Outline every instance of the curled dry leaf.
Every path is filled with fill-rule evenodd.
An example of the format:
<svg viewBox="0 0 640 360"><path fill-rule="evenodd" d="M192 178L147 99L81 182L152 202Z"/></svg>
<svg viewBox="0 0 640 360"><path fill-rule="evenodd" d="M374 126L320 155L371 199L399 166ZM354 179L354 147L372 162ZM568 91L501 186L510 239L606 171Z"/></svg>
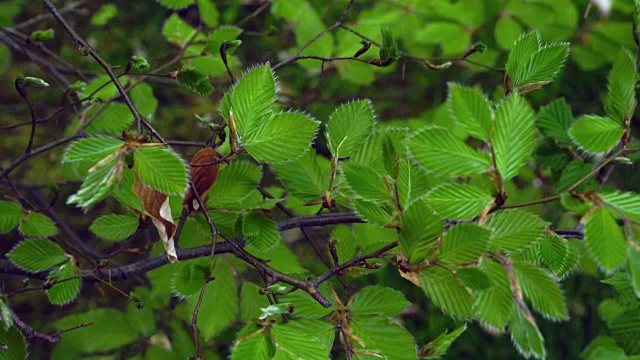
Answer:
<svg viewBox="0 0 640 360"><path fill-rule="evenodd" d="M136 173L134 185L132 187L133 192L140 198L145 214L151 218L154 225L157 229L162 241L170 263L177 262L178 260L174 244L173 237L176 231L176 226L172 219L169 203L169 196L150 187L143 182Z"/></svg>
<svg viewBox="0 0 640 360"><path fill-rule="evenodd" d="M192 181L199 194L201 197L208 192L215 182L217 178L219 168L219 164L197 167L190 167L190 173ZM203 149L196 153L191 161L192 164L209 164L219 159L214 149L209 147ZM183 204L189 211L191 214L199 209L199 205L191 187L189 187L186 192Z"/></svg>

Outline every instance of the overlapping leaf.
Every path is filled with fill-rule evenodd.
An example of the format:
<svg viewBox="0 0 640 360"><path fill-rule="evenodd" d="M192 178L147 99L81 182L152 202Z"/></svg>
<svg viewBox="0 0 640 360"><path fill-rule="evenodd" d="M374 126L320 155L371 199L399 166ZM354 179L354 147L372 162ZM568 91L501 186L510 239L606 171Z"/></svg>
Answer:
<svg viewBox="0 0 640 360"><path fill-rule="evenodd" d="M517 175L520 168L525 162L532 152L535 142L534 114L525 99L514 93L497 108L494 119L494 131L492 140L497 168L504 180L510 179Z"/></svg>
<svg viewBox="0 0 640 360"><path fill-rule="evenodd" d="M182 196L187 188L187 174L183 160L170 148L162 146L141 146L134 154L134 170L143 182L148 186L154 189L167 194L176 194Z"/></svg>
<svg viewBox="0 0 640 360"><path fill-rule="evenodd" d="M441 245L440 259L445 263L454 264L459 264L477 261L487 248L489 243L490 230L475 224L460 224L449 229L449 230L442 240Z"/></svg>
<svg viewBox="0 0 640 360"><path fill-rule="evenodd" d="M569 133L575 142L582 148L587 151L594 153L602 153L610 150L619 142L624 131L620 124L610 118L593 115L585 115L577 119L570 129Z"/></svg>
<svg viewBox="0 0 640 360"><path fill-rule="evenodd" d="M523 291L525 296L530 300L534 308L547 318L554 320L568 320L568 313L564 299L558 284L553 280L551 276L535 264L522 261L513 262L513 270L516 280Z"/></svg>
<svg viewBox="0 0 640 360"><path fill-rule="evenodd" d="M356 316L363 314L382 314L388 316L395 316L410 304L409 303L402 293L392 289L379 286L370 286L362 289L356 294L350 308L351 312Z"/></svg>
<svg viewBox="0 0 640 360"><path fill-rule="evenodd" d="M609 210L603 207L596 207L588 216L585 222L585 233L584 237L588 248L591 254L605 272L609 273L621 266L625 260L628 246L622 231Z"/></svg>
<svg viewBox="0 0 640 360"><path fill-rule="evenodd" d="M452 273L447 270L437 267L433 267L423 271L420 275L420 282L423 290L430 299L433 302L444 311L454 316L462 318L473 317L473 298L469 291L459 281Z"/></svg>
<svg viewBox="0 0 640 360"><path fill-rule="evenodd" d="M326 134L329 148L333 156L342 158L350 156L359 148L369 135L373 129L374 123L374 117L372 105L369 100L359 100L341 105L331 116L326 129Z"/></svg>
<svg viewBox="0 0 640 360"><path fill-rule="evenodd" d="M459 220L470 219L478 215L492 203L493 197L488 193L478 188L472 186L459 184L446 184L432 190L426 197L426 201L437 213L446 218Z"/></svg>
<svg viewBox="0 0 640 360"><path fill-rule="evenodd" d="M472 136L485 141L489 139L492 127L492 111L489 102L479 87L468 87L449 82L449 94L448 101L449 107L456 121L468 130Z"/></svg>
<svg viewBox="0 0 640 360"><path fill-rule="evenodd" d="M486 226L492 229L491 238L491 248L512 251L518 251L524 249L532 244L541 237L543 231L547 223L537 216L521 210L506 210L494 214L490 217Z"/></svg>
<svg viewBox="0 0 640 360"><path fill-rule="evenodd" d="M230 99L230 108L233 113L238 139L241 143L247 133L257 128L264 118L266 118L270 112L270 108L275 99L276 89L274 74L271 71L269 63L263 65L250 70L240 78L237 84L233 89L233 93Z"/></svg>
<svg viewBox="0 0 640 360"><path fill-rule="evenodd" d="M79 271L75 265L71 262L67 262L62 265L54 269L48 277L48 281L56 281L53 286L46 291L50 302L55 305L64 305L74 300L79 294L81 286L81 279L77 277L79 275Z"/></svg>

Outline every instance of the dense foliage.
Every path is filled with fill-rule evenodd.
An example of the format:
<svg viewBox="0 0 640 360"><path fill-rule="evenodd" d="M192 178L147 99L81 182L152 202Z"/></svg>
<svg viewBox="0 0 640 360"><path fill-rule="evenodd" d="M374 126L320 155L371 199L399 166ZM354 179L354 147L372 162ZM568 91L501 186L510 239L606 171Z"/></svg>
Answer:
<svg viewBox="0 0 640 360"><path fill-rule="evenodd" d="M635 168L640 150L636 105L640 36L636 29L640 4L626 1L534 0L247 1L171 0L116 2L11 0L0 4L1 135L0 198L0 359L42 358L61 359L327 359L514 358L517 354L527 358L636 359L640 357L640 179Z"/></svg>

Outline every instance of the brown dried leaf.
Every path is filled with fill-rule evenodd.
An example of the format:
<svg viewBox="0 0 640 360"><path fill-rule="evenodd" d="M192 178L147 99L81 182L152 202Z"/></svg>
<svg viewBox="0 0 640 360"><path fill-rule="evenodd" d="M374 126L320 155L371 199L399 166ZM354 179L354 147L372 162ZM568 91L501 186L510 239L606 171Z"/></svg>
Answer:
<svg viewBox="0 0 640 360"><path fill-rule="evenodd" d="M200 196L204 196L214 184L217 178L219 168L219 164L200 167L191 167L190 170L191 179ZM191 161L192 164L206 164L211 163L219 159L214 149L209 147L203 149L196 153ZM199 204L190 186L186 193L183 204L189 210L190 214L199 209Z"/></svg>
<svg viewBox="0 0 640 360"><path fill-rule="evenodd" d="M154 225L157 229L162 241L169 260L172 263L178 261L173 239L175 233L177 228L172 219L171 212L169 205L169 196L150 187L143 182L136 173L134 185L132 187L133 192L140 198L145 214L151 218Z"/></svg>

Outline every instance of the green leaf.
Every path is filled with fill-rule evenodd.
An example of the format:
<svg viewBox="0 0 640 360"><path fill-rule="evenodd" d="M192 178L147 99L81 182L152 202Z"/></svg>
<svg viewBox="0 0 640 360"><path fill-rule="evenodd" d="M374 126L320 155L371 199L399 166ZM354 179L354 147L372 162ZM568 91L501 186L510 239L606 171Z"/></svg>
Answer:
<svg viewBox="0 0 640 360"><path fill-rule="evenodd" d="M289 359L322 360L329 359L328 352L321 343L314 338L311 338L291 327L285 324L283 325L274 325L271 330L271 334L275 343L276 351L273 359L280 360Z"/></svg>
<svg viewBox="0 0 640 360"><path fill-rule="evenodd" d="M420 282L423 290L433 303L449 314L461 318L468 318L473 316L473 298L471 294L459 280L450 271L437 267L432 267L423 271L420 275Z"/></svg>
<svg viewBox="0 0 640 360"><path fill-rule="evenodd" d="M542 236L543 231L547 223L537 216L525 211L515 209L502 211L492 214L486 226L492 230L490 245L492 249L499 249L509 251L520 251L531 245Z"/></svg>
<svg viewBox="0 0 640 360"><path fill-rule="evenodd" d="M139 286L141 287L135 287L130 293L132 297L136 297L137 301L128 301L126 307L126 317L131 327L142 337L149 337L157 332L156 319L156 310L154 310L152 305L151 290L145 287ZM174 331L172 338L174 347L180 346L175 343L179 341ZM140 308L140 302L144 305Z"/></svg>
<svg viewBox="0 0 640 360"><path fill-rule="evenodd" d="M91 19L91 24L98 26L103 26L107 24L111 19L117 15L117 7L113 4L104 4L94 14Z"/></svg>
<svg viewBox="0 0 640 360"><path fill-rule="evenodd" d="M93 205L100 201L107 196L113 186L114 182L118 175L118 174L123 172L122 164L115 156L108 162L103 164L93 171L88 174L81 187L76 194L70 196L67 200L67 204L71 204L75 203L86 211Z"/></svg>
<svg viewBox="0 0 640 360"><path fill-rule="evenodd" d="M330 241L334 241L337 242L336 247L336 251L340 262L343 262L348 259L352 259L356 254L357 247L358 245L355 236L350 228L343 224L339 224L333 228L330 237Z"/></svg>
<svg viewBox="0 0 640 360"><path fill-rule="evenodd" d="M275 351L275 346L272 341L271 338L267 332L263 330L259 330L241 337L236 342L232 350L231 359L236 360L252 359L261 360L271 360ZM249 325L246 329L251 327L254 325ZM244 328L241 333L244 333Z"/></svg>
<svg viewBox="0 0 640 360"><path fill-rule="evenodd" d="M445 218L460 220L470 219L478 215L490 205L493 201L493 197L488 193L483 190L472 186L459 184L444 184L431 191L426 197L427 203L438 213Z"/></svg>
<svg viewBox="0 0 640 360"><path fill-rule="evenodd" d="M32 32L30 37L31 41L44 41L52 39L54 35L54 30L51 28L44 30L37 30Z"/></svg>
<svg viewBox="0 0 640 360"><path fill-rule="evenodd" d="M105 102L117 95L119 96L119 92L117 88L114 83L109 76L105 75L96 77L87 84L82 92L82 97L90 97L94 100L101 100ZM121 85L125 86L126 84L123 83L124 79L120 79L119 81Z"/></svg>
<svg viewBox="0 0 640 360"><path fill-rule="evenodd" d="M119 348L132 342L137 339L137 334L130 326L124 313L112 308L96 308L83 313L75 313L55 322L54 327L59 330L68 329L84 323L92 323L92 326L84 327L60 335L61 341L71 343L72 348L79 352L83 353L104 352Z"/></svg>
<svg viewBox="0 0 640 360"><path fill-rule="evenodd" d="M637 75L636 61L632 55L625 49L621 49L620 53L614 64L609 76L609 82L608 87L609 91L607 99L605 101L605 107L609 115L620 123L624 122L631 116L636 104L635 95L635 90L637 79Z"/></svg>
<svg viewBox="0 0 640 360"><path fill-rule="evenodd" d="M437 214L427 205L426 201L420 200L413 203L410 207L406 208L403 217L400 238L400 244L406 257L408 258L410 263L416 263L422 261L426 255L428 250L432 244L440 235L444 229L445 223L443 218Z"/></svg>
<svg viewBox="0 0 640 360"><path fill-rule="evenodd" d="M3 214L0 217L0 233L6 233L10 231L14 228L19 224L24 212L21 206L13 202L4 201L0 201L0 214Z"/></svg>
<svg viewBox="0 0 640 360"><path fill-rule="evenodd" d="M238 139L242 144L244 137L257 128L270 113L271 106L275 100L276 91L275 88L275 76L271 70L269 62L264 65L251 69L239 79L233 90L230 109L234 116ZM285 119L294 122L299 123L301 114L297 114Z"/></svg>
<svg viewBox="0 0 640 360"><path fill-rule="evenodd" d="M352 201L355 209L358 214L369 223L384 226L393 222L393 216L388 208L382 205L372 202L359 199L353 199Z"/></svg>
<svg viewBox="0 0 640 360"><path fill-rule="evenodd" d="M333 347L336 332L332 323L326 321L309 319L297 319L297 320L288 322L287 326L294 330L316 339L322 344L327 352L330 352Z"/></svg>
<svg viewBox="0 0 640 360"><path fill-rule="evenodd" d="M197 320L197 325L206 341L216 335L230 324L236 318L239 304L238 292L236 280L231 272L230 266L226 261L219 260L212 276L216 279L207 284ZM193 296L188 300L189 308L189 314L192 314L198 300L198 296Z"/></svg>
<svg viewBox="0 0 640 360"><path fill-rule="evenodd" d="M328 190L328 181L323 174L316 160L317 154L314 149L309 149L300 157L294 160L284 163L280 163L272 164L277 176L281 179L289 193L304 203L312 202L321 200L323 195L324 191Z"/></svg>
<svg viewBox="0 0 640 360"><path fill-rule="evenodd" d="M146 119L152 118L154 115L158 106L158 101L154 95L153 90L151 86L145 83L141 83L133 89L132 89L130 93L131 99L137 109L142 117Z"/></svg>
<svg viewBox="0 0 640 360"><path fill-rule="evenodd" d="M416 346L414 337L409 332L399 325L386 317L374 315L355 317L350 324L352 330L352 334L363 342L364 347L357 343L352 341L351 345L358 349L362 349L369 352L381 354L385 359L402 360L411 360L416 359Z"/></svg>
<svg viewBox="0 0 640 360"><path fill-rule="evenodd" d="M242 233L247 239L247 246L251 247L259 251L266 251L277 245L280 239L278 231L275 222L270 218L261 213L251 212L243 216L242 227Z"/></svg>
<svg viewBox="0 0 640 360"><path fill-rule="evenodd" d="M110 195L112 196L119 202L124 206L141 212L143 211L141 201L139 197L133 192L132 187L135 181L135 176L133 171L125 171L122 175L122 179L117 185L112 188Z"/></svg>
<svg viewBox="0 0 640 360"><path fill-rule="evenodd" d="M4 349L0 349L0 360L18 360L27 359L27 354L26 343L22 333L17 327L14 326L7 329L0 327L0 344L3 344L7 347Z"/></svg>
<svg viewBox="0 0 640 360"><path fill-rule="evenodd" d="M430 187L428 179L424 172L418 167L413 165L409 160L401 159L398 165L398 176L396 182L400 204L402 208L407 208L417 201L423 198L428 192Z"/></svg>
<svg viewBox="0 0 640 360"><path fill-rule="evenodd" d="M479 86L469 87L453 83L448 83L449 88L448 105L456 121L466 129L472 136L485 141L489 139L492 127L492 111L489 103Z"/></svg>
<svg viewBox="0 0 640 360"><path fill-rule="evenodd" d="M459 56L469 48L471 37L470 30L458 23L443 21L430 21L416 30L415 39L420 43L431 45L439 45L441 51L439 54L444 57L449 57Z"/></svg>
<svg viewBox="0 0 640 360"><path fill-rule="evenodd" d="M27 239L14 247L7 255L17 266L31 272L38 272L47 270L55 266L59 265L68 260L67 256L63 249L58 245L46 239Z"/></svg>
<svg viewBox="0 0 640 360"><path fill-rule="evenodd" d="M144 71L150 69L150 65L146 59L140 56L139 56L133 55L135 56L131 56L129 62L134 69Z"/></svg>
<svg viewBox="0 0 640 360"><path fill-rule="evenodd" d="M394 38L390 27L382 24L380 30L381 32L382 46L380 47L379 54L380 59L384 62L392 62L396 60L399 56L397 50L397 45Z"/></svg>
<svg viewBox="0 0 640 360"><path fill-rule="evenodd" d="M264 320L268 317L274 317L285 314L287 315L291 314L294 310L294 306L289 303L279 303L277 304L272 304L260 309L261 313L259 317L260 320Z"/></svg>
<svg viewBox="0 0 640 360"><path fill-rule="evenodd" d="M566 192L570 188L590 172L592 168L591 164L585 162L581 159L574 159L565 166L562 170L560 177L555 185L555 193L557 194ZM574 189L577 191L583 191L587 189L590 181L586 181Z"/></svg>
<svg viewBox="0 0 640 360"><path fill-rule="evenodd" d="M129 109L125 104L112 102L106 105L103 110L97 113L98 108L93 108L97 111L89 111L86 116L89 119L93 118L86 129L88 133L98 133L102 132L115 135L120 135L122 131L128 129L133 122L134 118Z"/></svg>
<svg viewBox="0 0 640 360"><path fill-rule="evenodd" d="M333 156L337 158L342 158L350 156L362 145L372 131L374 124L374 116L372 104L369 100L358 100L341 105L331 116L327 125L326 132L327 144Z"/></svg>
<svg viewBox="0 0 640 360"><path fill-rule="evenodd" d="M617 343L621 345L625 350L626 353L631 354L636 354L640 353L640 308L627 311L620 316L609 323L608 326L612 336L616 339Z"/></svg>
<svg viewBox="0 0 640 360"><path fill-rule="evenodd" d="M576 144L586 151L594 153L605 153L612 149L620 140L624 132L624 130L619 123L607 117L603 117L595 115L585 115L578 118L569 130L570 135Z"/></svg>
<svg viewBox="0 0 640 360"><path fill-rule="evenodd" d="M516 280L522 289L525 295L531 302L534 308L542 314L545 318L553 320L568 320L569 318L565 302L558 284L554 281L550 275L536 265L526 262L518 261L513 263L513 270Z"/></svg>
<svg viewBox="0 0 640 360"><path fill-rule="evenodd" d="M489 326L501 331L509 320L514 302L510 282L507 274L503 266L494 261L486 261L482 264L492 284L492 288L477 295L474 305L474 308L478 317L481 321Z"/></svg>
<svg viewBox="0 0 640 360"><path fill-rule="evenodd" d="M606 273L610 273L622 265L626 259L627 249L627 243L621 230L611 213L611 211L603 207L597 207L591 213L585 221L584 237L590 252L599 265Z"/></svg>
<svg viewBox="0 0 640 360"><path fill-rule="evenodd" d="M169 194L176 194L182 196L186 190L187 186L187 174L184 162L173 150L167 147L157 146L141 146L134 154L134 169L145 184L159 191Z"/></svg>
<svg viewBox="0 0 640 360"><path fill-rule="evenodd" d="M487 248L489 243L490 230L475 224L459 224L449 229L442 240L441 245L440 259L443 263L454 264L462 264L477 261Z"/></svg>
<svg viewBox="0 0 640 360"><path fill-rule="evenodd" d="M281 112L272 116L260 124L254 129L249 132L241 143L241 146L252 156L257 160L263 162L282 162L298 158L308 149L315 135L318 126L318 122L301 113L293 112Z"/></svg>
<svg viewBox="0 0 640 360"><path fill-rule="evenodd" d="M564 64L569 54L569 43L556 43L542 47L525 62L521 65L516 74L515 78L512 78L514 85L519 86L533 83L544 82L549 82L553 80Z"/></svg>
<svg viewBox="0 0 640 360"><path fill-rule="evenodd" d="M640 298L640 250L633 247L629 247L628 262L629 268L629 272L632 286L637 297Z"/></svg>
<svg viewBox="0 0 640 360"><path fill-rule="evenodd" d="M446 331L444 332L435 339L423 347L419 351L419 358L434 359L439 358L444 355L451 345L466 329L466 324L450 332Z"/></svg>
<svg viewBox="0 0 640 360"><path fill-rule="evenodd" d="M17 85L20 87L24 88L33 85L47 87L50 85L43 80L39 78L34 77L24 76L19 76L17 80Z"/></svg>
<svg viewBox="0 0 640 360"><path fill-rule="evenodd" d="M523 34L518 38L511 48L507 62L505 67L507 72L513 79L518 73L529 60L540 48L540 34L536 31Z"/></svg>
<svg viewBox="0 0 640 360"><path fill-rule="evenodd" d="M348 163L342 165L342 170L348 183L350 188L361 198L368 201L382 203L390 200L391 196L390 192L383 181L383 176L379 174L371 168Z"/></svg>
<svg viewBox="0 0 640 360"><path fill-rule="evenodd" d="M483 291L488 289L492 287L493 285L491 281L484 271L479 268L466 266L468 267L462 267L456 270L456 273L459 279L463 282L465 286L474 291Z"/></svg>
<svg viewBox="0 0 640 360"><path fill-rule="evenodd" d="M198 2L198 7L200 14L201 19L207 26L211 27L215 27L219 25L219 14L218 10L216 6L212 0L202 0Z"/></svg>
<svg viewBox="0 0 640 360"><path fill-rule="evenodd" d="M130 237L138 228L139 224L139 220L137 216L127 215L105 215L95 220L89 228L92 232L101 238L110 241L121 241Z"/></svg>
<svg viewBox="0 0 640 360"><path fill-rule="evenodd" d="M62 306L67 304L74 300L79 294L82 282L80 278L73 278L79 275L79 271L75 265L71 262L67 262L52 271L47 280L51 282L53 280L58 281L51 288L47 289L47 295L51 304Z"/></svg>
<svg viewBox="0 0 640 360"><path fill-rule="evenodd" d="M195 1L193 0L155 0L158 2L162 5L168 8L173 9L182 9L190 5L195 3Z"/></svg>
<svg viewBox="0 0 640 360"><path fill-rule="evenodd" d="M546 351L544 347L544 340L533 318L524 314L522 310L515 304L513 306L512 318L510 326L511 339L518 350L525 358L532 356L539 359L544 359L546 356Z"/></svg>
<svg viewBox="0 0 640 360"><path fill-rule="evenodd" d="M522 26L509 14L503 14L496 22L494 28L494 36L497 43L500 47L505 50L509 50L514 43L518 38L519 35L523 32Z"/></svg>
<svg viewBox="0 0 640 360"><path fill-rule="evenodd" d="M517 175L520 168L525 162L532 152L535 142L534 114L525 100L516 93L512 93L507 100L500 104L495 113L494 132L492 140L497 168L504 180L510 179Z"/></svg>
<svg viewBox="0 0 640 360"><path fill-rule="evenodd" d="M623 212L625 216L629 217L632 221L640 223L640 194L635 193L631 192L624 192L617 191L613 192L604 192L600 194L600 197L608 204Z"/></svg>
<svg viewBox="0 0 640 360"><path fill-rule="evenodd" d="M321 305L305 292L299 290L283 296L279 296L280 301L294 304L295 308L293 316L310 319L317 319L323 317L334 311L330 308L326 308ZM318 289L325 297L330 294L329 289L327 285L323 285Z"/></svg>
<svg viewBox="0 0 640 360"><path fill-rule="evenodd" d="M559 278L563 277L577 266L579 261L579 253L577 248L567 240L555 234L545 234L538 246L538 251L541 263L555 275Z"/></svg>
<svg viewBox="0 0 640 360"><path fill-rule="evenodd" d="M231 25L222 25L212 32L206 47L206 50L214 57L220 57L220 48L222 44L226 41L231 41L237 39L242 33L244 29ZM226 51L229 53L230 49Z"/></svg>
<svg viewBox="0 0 640 360"><path fill-rule="evenodd" d="M240 299L240 319L248 323L253 319L257 319L261 312L261 309L270 305L266 296L260 294L260 287L253 283L245 281L242 285Z"/></svg>
<svg viewBox="0 0 640 360"><path fill-rule="evenodd" d="M427 170L436 172L441 174L455 176L466 176L480 174L488 170L490 165L490 161L488 156L473 149L467 145L447 129L435 127L428 127L419 131L407 139L406 143L412 155L417 162Z"/></svg>
<svg viewBox="0 0 640 360"><path fill-rule="evenodd" d="M238 162L234 162L231 164L220 168L216 182L209 192L209 206L217 208L221 208L228 207L235 204L237 206L244 197L249 193L256 188L261 176L261 167L254 164Z"/></svg>
<svg viewBox="0 0 640 360"><path fill-rule="evenodd" d="M598 336L582 351L581 358L588 360L606 359L615 360L626 360L631 358L626 356L623 349L617 346L615 339L607 336Z"/></svg>
<svg viewBox="0 0 640 360"><path fill-rule="evenodd" d="M178 271L173 279L173 289L176 294L180 296L187 297L191 296L199 292L202 287L206 284L211 274L212 265L210 260L206 258L201 258L189 262Z"/></svg>
<svg viewBox="0 0 640 360"><path fill-rule="evenodd" d="M210 83L207 74L204 73L198 70L193 67L182 67L178 72L176 77L178 84L182 87L193 91L200 95L204 96L209 94L213 91L213 87Z"/></svg>
<svg viewBox="0 0 640 360"><path fill-rule="evenodd" d="M124 145L123 141L115 138L100 136L95 136L82 139L72 143L66 152L63 158L63 162L68 162L72 163L81 162L87 162L91 166L108 156L114 154L120 147Z"/></svg>
<svg viewBox="0 0 640 360"><path fill-rule="evenodd" d="M571 108L564 98L559 98L546 105L542 106L539 111L536 118L535 123L539 130L546 136L552 138L560 144L567 146L571 144L571 139L568 133L570 127L573 121L573 117Z"/></svg>
<svg viewBox="0 0 640 360"><path fill-rule="evenodd" d="M350 308L353 316L357 317L364 314L381 314L387 316L394 316L398 314L410 304L401 292L388 288L380 286L369 286L360 290L355 296Z"/></svg>

